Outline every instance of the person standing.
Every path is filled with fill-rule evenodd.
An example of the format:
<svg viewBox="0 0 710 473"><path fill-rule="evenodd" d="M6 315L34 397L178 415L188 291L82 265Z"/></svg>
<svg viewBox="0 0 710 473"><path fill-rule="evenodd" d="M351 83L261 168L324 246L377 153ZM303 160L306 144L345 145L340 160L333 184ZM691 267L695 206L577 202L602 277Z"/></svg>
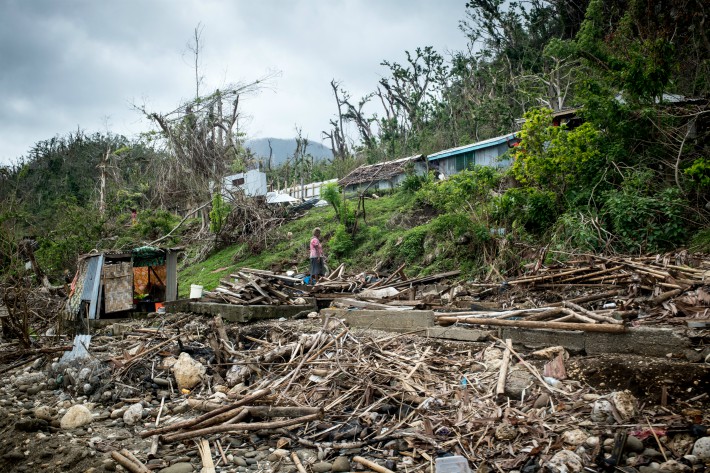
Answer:
<svg viewBox="0 0 710 473"><path fill-rule="evenodd" d="M315 285L319 277L324 274L323 251L320 239L321 231L319 227L316 227L313 231L313 236L310 242L310 278L309 282Z"/></svg>

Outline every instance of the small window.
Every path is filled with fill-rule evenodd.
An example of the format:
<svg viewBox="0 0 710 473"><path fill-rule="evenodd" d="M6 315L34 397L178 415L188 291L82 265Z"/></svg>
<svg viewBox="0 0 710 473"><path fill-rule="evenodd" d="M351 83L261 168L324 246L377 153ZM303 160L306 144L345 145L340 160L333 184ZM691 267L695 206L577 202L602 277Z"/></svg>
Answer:
<svg viewBox="0 0 710 473"><path fill-rule="evenodd" d="M466 159L465 155L460 155L455 157L455 167L457 172L460 171L464 170L466 167Z"/></svg>
<svg viewBox="0 0 710 473"><path fill-rule="evenodd" d="M245 181L245 179L243 178L240 178L232 180L232 185L236 187L237 186L239 186L244 185Z"/></svg>

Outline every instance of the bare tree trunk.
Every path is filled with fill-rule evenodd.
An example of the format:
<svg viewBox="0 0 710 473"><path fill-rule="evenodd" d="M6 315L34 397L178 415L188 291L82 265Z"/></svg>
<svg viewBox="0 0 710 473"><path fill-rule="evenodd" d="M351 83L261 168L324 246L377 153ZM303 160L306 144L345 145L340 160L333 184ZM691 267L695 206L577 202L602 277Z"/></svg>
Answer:
<svg viewBox="0 0 710 473"><path fill-rule="evenodd" d="M109 146L106 153L99 166L101 172L100 179L99 202L99 212L102 217L105 213L105 203L106 181L106 169L108 162L109 156L111 151Z"/></svg>

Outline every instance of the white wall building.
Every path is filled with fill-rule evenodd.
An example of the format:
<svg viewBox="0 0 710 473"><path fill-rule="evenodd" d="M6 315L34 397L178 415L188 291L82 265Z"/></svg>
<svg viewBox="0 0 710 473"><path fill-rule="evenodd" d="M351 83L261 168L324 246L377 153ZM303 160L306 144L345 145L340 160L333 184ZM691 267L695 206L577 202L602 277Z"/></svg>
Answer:
<svg viewBox="0 0 710 473"><path fill-rule="evenodd" d="M222 187L223 193L228 200L231 193L241 190L248 196L265 196L267 192L267 182L265 173L258 170L251 170L244 173L240 173L224 177Z"/></svg>

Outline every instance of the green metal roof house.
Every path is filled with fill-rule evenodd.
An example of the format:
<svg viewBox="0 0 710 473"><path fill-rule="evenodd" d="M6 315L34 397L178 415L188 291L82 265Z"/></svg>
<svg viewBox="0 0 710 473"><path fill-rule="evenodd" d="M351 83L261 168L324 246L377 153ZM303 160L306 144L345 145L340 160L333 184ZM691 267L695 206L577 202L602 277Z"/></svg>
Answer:
<svg viewBox="0 0 710 473"><path fill-rule="evenodd" d="M498 167L505 167L511 165L511 159L506 159L499 161L498 158L512 148L516 146L519 141L515 133L508 134L471 144L455 148L448 149L427 156L428 163L430 168L435 169L447 176L455 174L465 169L469 169L475 165Z"/></svg>

